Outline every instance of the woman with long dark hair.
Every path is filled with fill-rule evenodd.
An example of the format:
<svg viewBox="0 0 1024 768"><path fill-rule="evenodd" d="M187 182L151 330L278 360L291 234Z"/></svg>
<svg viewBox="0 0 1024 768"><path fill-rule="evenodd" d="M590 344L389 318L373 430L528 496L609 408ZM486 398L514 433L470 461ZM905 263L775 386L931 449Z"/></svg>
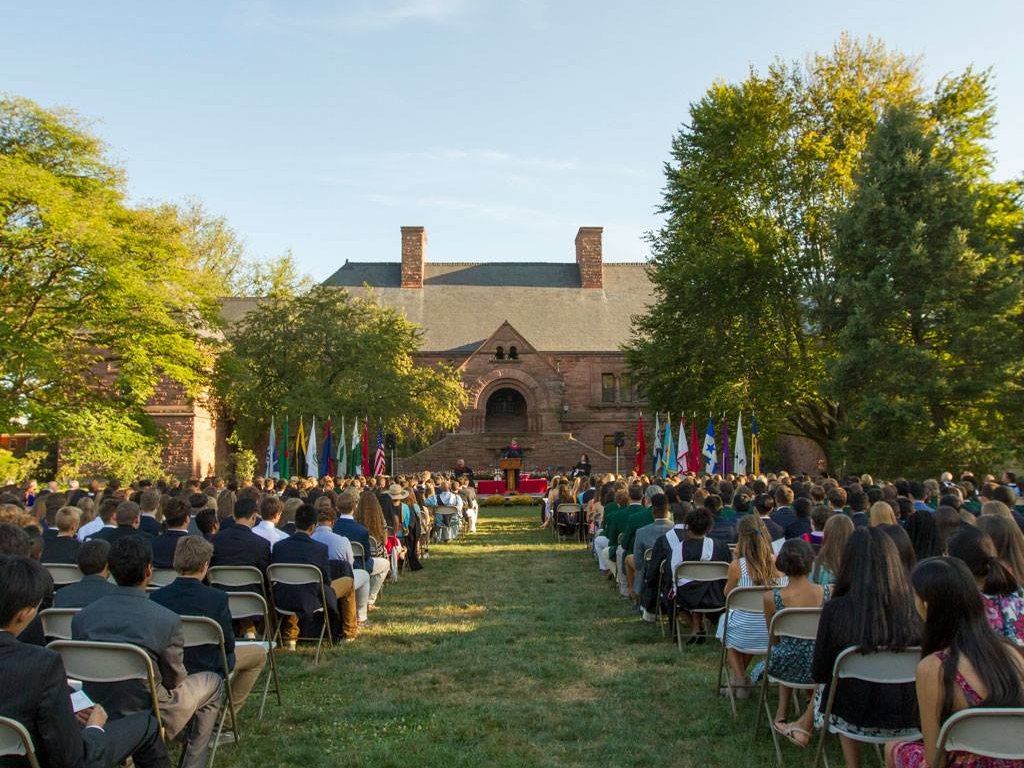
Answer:
<svg viewBox="0 0 1024 768"><path fill-rule="evenodd" d="M977 519L977 527L992 539L997 555L1009 565L1018 582L1024 582L1024 534L1014 522L996 515L983 515Z"/></svg>
<svg viewBox="0 0 1024 768"><path fill-rule="evenodd" d="M844 514L832 514L827 520L824 527L822 543L817 556L811 579L815 583L821 585L833 583L840 569L844 551L849 540L855 529L854 524L850 517Z"/></svg>
<svg viewBox="0 0 1024 768"><path fill-rule="evenodd" d="M938 529L933 513L925 511L915 511L907 518L906 530L913 546L919 562L932 557L942 556L943 551Z"/></svg>
<svg viewBox="0 0 1024 768"><path fill-rule="evenodd" d="M795 723L774 723L777 731L799 747L810 743L812 723L822 720L836 659L847 647L858 646L868 652L883 648L897 650L917 645L920 637L919 622L907 573L892 539L877 527L855 529L846 546L831 599L824 604L815 643L812 679L822 684L811 707ZM914 684L886 685L845 678L838 685L828 727L839 734L846 765L855 768L860 765L861 742L850 737L860 735L896 739L916 731Z"/></svg>
<svg viewBox="0 0 1024 768"><path fill-rule="evenodd" d="M944 765L936 744L942 723L957 711L972 707L1024 707L1024 659L988 625L982 600L971 573L962 561L949 556L923 561L913 572L912 581L918 609L924 623L921 661L918 666L916 686L923 742L896 742L886 746L887 764L893 768L937 768ZM961 752L953 752L946 755L945 768L1005 768L1024 766L1024 760L1002 760Z"/></svg>
<svg viewBox="0 0 1024 768"><path fill-rule="evenodd" d="M994 545L989 537L975 527L965 527L951 538L948 547L950 556L962 560L975 579L982 596L988 621L991 627L1017 646L1024 649L1024 599L1020 594L1020 585L1009 566L997 556Z"/></svg>

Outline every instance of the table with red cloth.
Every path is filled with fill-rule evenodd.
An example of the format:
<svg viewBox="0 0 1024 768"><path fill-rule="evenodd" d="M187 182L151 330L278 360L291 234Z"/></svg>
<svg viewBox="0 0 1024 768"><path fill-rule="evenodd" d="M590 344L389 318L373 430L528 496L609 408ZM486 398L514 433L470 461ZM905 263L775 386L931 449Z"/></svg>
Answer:
<svg viewBox="0 0 1024 768"><path fill-rule="evenodd" d="M504 480L481 480L477 482L477 491L478 495L501 495L505 494L507 490L507 486Z"/></svg>
<svg viewBox="0 0 1024 768"><path fill-rule="evenodd" d="M543 494L547 492L548 488L548 483L546 479L542 478L533 479L520 477L518 487L518 492L525 494Z"/></svg>
<svg viewBox="0 0 1024 768"><path fill-rule="evenodd" d="M542 478L535 479L522 477L519 480L519 486L517 492L523 494L543 494L547 492L548 488L548 483L546 479ZM477 482L477 491L478 495L504 495L507 491L507 483L503 480L481 480Z"/></svg>

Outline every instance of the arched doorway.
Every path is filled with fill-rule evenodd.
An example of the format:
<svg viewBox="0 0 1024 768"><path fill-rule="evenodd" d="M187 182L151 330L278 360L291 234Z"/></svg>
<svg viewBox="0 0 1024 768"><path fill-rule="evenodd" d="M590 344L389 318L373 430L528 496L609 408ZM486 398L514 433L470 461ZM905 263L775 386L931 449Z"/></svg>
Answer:
<svg viewBox="0 0 1024 768"><path fill-rule="evenodd" d="M496 389L489 397L486 404L485 428L486 432L526 432L528 423L527 404L525 398L518 390L507 387Z"/></svg>

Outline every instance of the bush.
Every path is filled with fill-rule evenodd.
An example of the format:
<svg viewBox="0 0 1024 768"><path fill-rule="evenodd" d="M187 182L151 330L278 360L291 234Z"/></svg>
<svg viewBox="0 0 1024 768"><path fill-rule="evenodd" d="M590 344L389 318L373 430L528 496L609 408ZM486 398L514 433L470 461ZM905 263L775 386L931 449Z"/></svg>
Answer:
<svg viewBox="0 0 1024 768"><path fill-rule="evenodd" d="M479 502L481 506L503 506L505 503L505 497L501 495L492 495L483 499Z"/></svg>

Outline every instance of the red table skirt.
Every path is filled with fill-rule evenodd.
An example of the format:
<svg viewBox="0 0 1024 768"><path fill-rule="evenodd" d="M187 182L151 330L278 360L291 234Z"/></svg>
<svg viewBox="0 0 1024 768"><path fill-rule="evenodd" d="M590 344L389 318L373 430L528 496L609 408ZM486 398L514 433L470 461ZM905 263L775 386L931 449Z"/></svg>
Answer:
<svg viewBox="0 0 1024 768"><path fill-rule="evenodd" d="M520 478L519 483L518 492L524 494L543 494L547 492L548 488L548 484L547 480L542 478L536 479ZM482 480L477 482L477 491L479 495L504 495L507 491L507 486L505 481Z"/></svg>

